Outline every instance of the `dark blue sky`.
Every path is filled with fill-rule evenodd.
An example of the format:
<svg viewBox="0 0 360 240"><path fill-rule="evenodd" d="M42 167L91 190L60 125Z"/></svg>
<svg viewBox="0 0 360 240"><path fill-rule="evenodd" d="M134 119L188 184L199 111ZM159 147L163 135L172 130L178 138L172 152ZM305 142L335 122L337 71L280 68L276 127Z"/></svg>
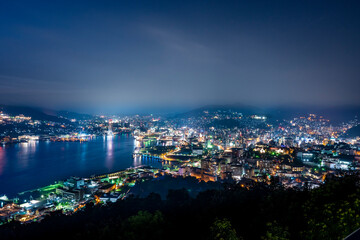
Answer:
<svg viewBox="0 0 360 240"><path fill-rule="evenodd" d="M32 105L57 109L66 109L90 111L127 111L131 109L185 107L193 107L211 104L241 104L257 106L289 106L312 105L319 106L360 105L360 1L157 1L0 1L0 104Z"/></svg>

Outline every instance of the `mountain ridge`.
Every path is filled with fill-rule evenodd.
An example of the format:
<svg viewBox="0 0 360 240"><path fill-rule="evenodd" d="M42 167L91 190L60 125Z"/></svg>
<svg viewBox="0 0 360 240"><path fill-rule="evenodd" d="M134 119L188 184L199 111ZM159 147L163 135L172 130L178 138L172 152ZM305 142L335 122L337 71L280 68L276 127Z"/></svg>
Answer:
<svg viewBox="0 0 360 240"><path fill-rule="evenodd" d="M52 110L39 108L35 107L24 106L4 105L0 105L0 111L1 111L11 116L15 116L21 114L25 116L30 117L34 120L49 121L63 123L71 122L68 119L61 117L58 116L56 111Z"/></svg>

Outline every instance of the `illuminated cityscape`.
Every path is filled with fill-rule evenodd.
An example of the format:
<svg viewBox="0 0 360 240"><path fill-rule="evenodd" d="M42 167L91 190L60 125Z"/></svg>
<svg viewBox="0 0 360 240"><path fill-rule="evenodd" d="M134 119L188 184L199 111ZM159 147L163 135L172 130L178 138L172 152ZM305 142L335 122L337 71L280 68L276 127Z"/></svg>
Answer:
<svg viewBox="0 0 360 240"><path fill-rule="evenodd" d="M322 1L317 2L215 1L109 1L69 2L15 1L0 4L0 142L0 239L196 239L229 240L257 239L270 240L303 239L360 239L360 93L359 69L360 4L354 0L346 3Z"/></svg>
<svg viewBox="0 0 360 240"><path fill-rule="evenodd" d="M186 113L175 117L166 117L150 115L138 115L122 117L116 116L97 116L84 120L58 118L64 122L57 122L34 120L30 117L22 115L11 116L2 111L1 116L1 126L7 130L3 132L1 139L1 149L4 151L15 144L35 144L39 142L79 142L83 144L103 136L107 143L107 159L112 156L113 140L122 136L131 136L134 142L132 155L134 166L125 170L83 177L72 177L61 179L48 186L22 192L9 199L6 194L1 197L1 206L0 211L2 222L15 220L25 223L41 220L55 211L62 211L67 214L74 214L90 203L106 205L140 193L136 185L166 177L175 178L191 178L200 184L214 182L206 187L210 189L218 187L215 183L227 183L238 184L244 188L250 188L258 184L270 185L275 184L291 189L318 188L331 176L340 177L360 169L360 137L347 134L349 129L355 128L360 124L356 118L344 123L333 125L330 120L315 114L311 114L281 121L269 118L265 115L247 115L232 109L211 107L199 109L190 114ZM153 163L158 163L158 167L152 167Z"/></svg>

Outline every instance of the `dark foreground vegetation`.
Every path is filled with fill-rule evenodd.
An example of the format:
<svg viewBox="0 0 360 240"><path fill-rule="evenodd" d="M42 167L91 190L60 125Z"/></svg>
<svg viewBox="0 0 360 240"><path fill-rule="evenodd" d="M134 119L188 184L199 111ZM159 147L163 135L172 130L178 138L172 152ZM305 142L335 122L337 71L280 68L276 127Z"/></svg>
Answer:
<svg viewBox="0 0 360 240"><path fill-rule="evenodd" d="M164 200L157 194L152 193L146 198L131 197L119 202L105 206L97 205L88 205L85 210L70 216L66 216L60 213L48 217L41 222L23 225L14 222L0 227L0 239L126 239L130 240L153 239L279 239L341 239L360 227L360 179L357 174L340 178L327 179L327 183L321 187L313 190L287 190L275 185L268 186L258 185L250 189L244 188L238 185L224 185L224 189L216 190L210 190L199 193L196 198L191 198L187 189L170 190Z"/></svg>

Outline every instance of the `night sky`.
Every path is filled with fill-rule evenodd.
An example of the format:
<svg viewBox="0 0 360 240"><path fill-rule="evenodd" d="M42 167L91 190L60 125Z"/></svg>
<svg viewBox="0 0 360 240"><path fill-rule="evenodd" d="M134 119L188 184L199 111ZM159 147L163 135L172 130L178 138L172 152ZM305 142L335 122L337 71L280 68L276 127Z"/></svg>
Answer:
<svg viewBox="0 0 360 240"><path fill-rule="evenodd" d="M130 109L195 107L212 104L243 104L255 106L298 106L311 105L325 107L348 105L360 105L360 1L177 1L173 0L161 1L23 1L0 1L0 103L4 104L37 106L55 109L64 109L90 111L126 111Z"/></svg>

